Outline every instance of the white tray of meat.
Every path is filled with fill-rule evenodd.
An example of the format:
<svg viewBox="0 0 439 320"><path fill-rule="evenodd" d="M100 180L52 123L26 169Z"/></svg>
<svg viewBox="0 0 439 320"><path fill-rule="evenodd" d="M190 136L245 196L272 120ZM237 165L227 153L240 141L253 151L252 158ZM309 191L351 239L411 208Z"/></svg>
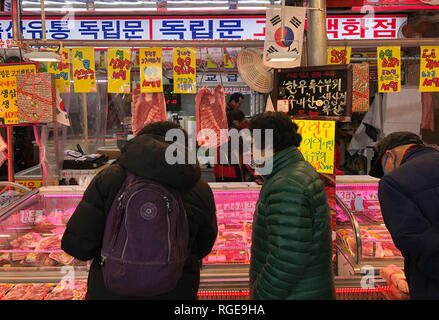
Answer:
<svg viewBox="0 0 439 320"><path fill-rule="evenodd" d="M42 300L44 297L50 290L53 286L53 284L47 283L40 284L28 283L20 283L22 284L17 284L11 289L8 292L1 300Z"/></svg>

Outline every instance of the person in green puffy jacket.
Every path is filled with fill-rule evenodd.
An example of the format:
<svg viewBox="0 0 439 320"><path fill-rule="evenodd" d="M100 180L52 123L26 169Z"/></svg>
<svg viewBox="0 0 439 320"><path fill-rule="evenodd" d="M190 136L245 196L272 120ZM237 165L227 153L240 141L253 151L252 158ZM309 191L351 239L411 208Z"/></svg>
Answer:
<svg viewBox="0 0 439 320"><path fill-rule="evenodd" d="M324 185L315 169L304 158L298 148L302 139L297 132L298 126L286 115L279 112L266 112L253 117L248 126L255 139L255 129L262 133L260 141L254 140L254 147L260 149L263 157L269 147L272 152L272 171L265 178L254 215L251 251L250 272L250 294L252 299L295 299L299 300L322 299L335 299L335 292L332 265L332 241L331 220ZM272 132L272 145L264 140L265 132Z"/></svg>

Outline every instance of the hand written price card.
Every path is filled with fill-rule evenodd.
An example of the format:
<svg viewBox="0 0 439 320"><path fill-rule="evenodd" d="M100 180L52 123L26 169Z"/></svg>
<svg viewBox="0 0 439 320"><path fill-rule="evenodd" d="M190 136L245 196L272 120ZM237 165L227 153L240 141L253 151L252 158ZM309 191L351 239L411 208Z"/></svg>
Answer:
<svg viewBox="0 0 439 320"><path fill-rule="evenodd" d="M396 92L400 92L401 84L401 56L400 47L378 47L377 50L378 76L378 91L382 93Z"/></svg>
<svg viewBox="0 0 439 320"><path fill-rule="evenodd" d="M426 47L422 46L421 49L420 71L420 75L419 92L439 92L439 46L433 47Z"/></svg>
<svg viewBox="0 0 439 320"><path fill-rule="evenodd" d="M174 66L174 93L196 93L196 48L178 48L173 50L173 54L174 60L173 64Z"/></svg>
<svg viewBox="0 0 439 320"><path fill-rule="evenodd" d="M18 124L17 90L17 85L16 76L20 74L36 73L36 65L32 63L21 63L15 64L0 65L0 98L0 124L2 125L6 124L7 125Z"/></svg>
<svg viewBox="0 0 439 320"><path fill-rule="evenodd" d="M62 53L62 61L54 62L48 62L48 72L55 74L55 84L60 93L70 93L70 49L63 48Z"/></svg>
<svg viewBox="0 0 439 320"><path fill-rule="evenodd" d="M76 93L81 92L96 92L95 64L94 53L94 48L72 48L72 62L73 72L74 90Z"/></svg>
<svg viewBox="0 0 439 320"><path fill-rule="evenodd" d="M327 63L330 64L348 64L350 63L351 51L351 47L329 47L327 57L328 55L328 59Z"/></svg>
<svg viewBox="0 0 439 320"><path fill-rule="evenodd" d="M153 92L163 92L162 62L162 48L140 48L139 51L140 76L141 90L142 93Z"/></svg>
<svg viewBox="0 0 439 320"><path fill-rule="evenodd" d="M293 120L299 127L298 131L302 137L302 141L299 149L306 160L313 165L317 172L324 173L333 174L334 170L334 156L335 134L335 121L302 120Z"/></svg>
<svg viewBox="0 0 439 320"><path fill-rule="evenodd" d="M274 105L277 110L289 100L289 105L282 110L288 114L297 118L303 118L321 120L328 120L349 121L351 112L352 102L352 65L326 65L328 66L311 67L288 69L276 69L274 75L274 87L273 91L274 101Z"/></svg>
<svg viewBox="0 0 439 320"><path fill-rule="evenodd" d="M107 81L108 93L130 93L130 74L131 54L131 50L128 48L121 49L115 48L108 48L108 60L107 75L108 79Z"/></svg>

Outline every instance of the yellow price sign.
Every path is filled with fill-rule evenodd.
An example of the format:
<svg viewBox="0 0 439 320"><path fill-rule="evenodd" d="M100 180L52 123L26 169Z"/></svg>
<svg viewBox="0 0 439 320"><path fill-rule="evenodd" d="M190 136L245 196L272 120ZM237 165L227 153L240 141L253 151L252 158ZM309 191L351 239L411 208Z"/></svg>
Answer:
<svg viewBox="0 0 439 320"><path fill-rule="evenodd" d="M140 77L141 88L141 92L147 93L148 92L163 92L162 64L162 48L141 48L139 51Z"/></svg>
<svg viewBox="0 0 439 320"><path fill-rule="evenodd" d="M330 64L348 64L350 63L351 53L351 47L329 47L328 49L328 53L327 55L328 59L327 63Z"/></svg>
<svg viewBox="0 0 439 320"><path fill-rule="evenodd" d="M431 47L422 46L421 49L420 69L420 73L419 92L439 92L439 46L435 46Z"/></svg>
<svg viewBox="0 0 439 320"><path fill-rule="evenodd" d="M74 90L76 93L83 92L96 92L95 62L94 55L94 48L72 48L72 60L73 74Z"/></svg>
<svg viewBox="0 0 439 320"><path fill-rule="evenodd" d="M128 48L123 49L113 48L109 48L107 60L108 60L107 75L107 87L108 93L130 93L130 76L131 54L131 50Z"/></svg>
<svg viewBox="0 0 439 320"><path fill-rule="evenodd" d="M315 168L317 172L324 173L333 174L335 165L334 157L335 139L335 121L304 120L293 120L298 126L298 132L302 137L302 141L299 149L306 160Z"/></svg>
<svg viewBox="0 0 439 320"><path fill-rule="evenodd" d="M48 62L48 72L55 74L55 84L60 93L70 93L70 49L64 48L61 53L62 57L62 61L56 62Z"/></svg>
<svg viewBox="0 0 439 320"><path fill-rule="evenodd" d="M401 52L400 47L394 46L396 47L378 47L377 50L378 77L378 91L381 93L400 92L401 86Z"/></svg>
<svg viewBox="0 0 439 320"><path fill-rule="evenodd" d="M174 49L173 53L174 77L174 93L196 93L196 48L179 48Z"/></svg>

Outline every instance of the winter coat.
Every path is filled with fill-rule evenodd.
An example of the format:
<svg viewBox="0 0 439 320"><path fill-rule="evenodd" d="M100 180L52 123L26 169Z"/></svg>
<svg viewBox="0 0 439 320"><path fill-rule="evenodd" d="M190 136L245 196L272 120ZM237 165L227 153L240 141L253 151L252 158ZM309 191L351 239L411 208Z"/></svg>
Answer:
<svg viewBox="0 0 439 320"><path fill-rule="evenodd" d="M299 150L295 147L290 147L275 154L273 158L273 169L271 174L267 176L260 193L253 221L250 274L250 291L254 299L335 299L334 281L332 269L332 257L331 220L323 183L315 169L305 160Z"/></svg>
<svg viewBox="0 0 439 320"><path fill-rule="evenodd" d="M408 150L404 156L400 166L388 174L382 177L379 183L378 193L383 217L386 226L389 231L396 246L401 252L404 257L404 270L409 287L410 299L439 299L439 151L428 147L420 146Z"/></svg>
<svg viewBox="0 0 439 320"><path fill-rule="evenodd" d="M100 172L92 181L85 191L81 201L67 224L61 246L64 251L82 261L93 259L88 276L88 287L86 299L196 299L200 278L200 260L210 252L216 239L217 231L216 210L212 191L207 183L200 179L201 173L199 165L181 164L169 165L165 160L165 154L168 144L162 137L146 134L142 134L129 141L125 146L120 156L114 164ZM123 297L112 293L106 289L103 279L100 254L107 215L115 197L123 183L126 176L126 170L144 178L154 180L179 190L182 198L187 215L190 232L190 245L191 253L185 264L182 277L173 291L153 297Z"/></svg>

